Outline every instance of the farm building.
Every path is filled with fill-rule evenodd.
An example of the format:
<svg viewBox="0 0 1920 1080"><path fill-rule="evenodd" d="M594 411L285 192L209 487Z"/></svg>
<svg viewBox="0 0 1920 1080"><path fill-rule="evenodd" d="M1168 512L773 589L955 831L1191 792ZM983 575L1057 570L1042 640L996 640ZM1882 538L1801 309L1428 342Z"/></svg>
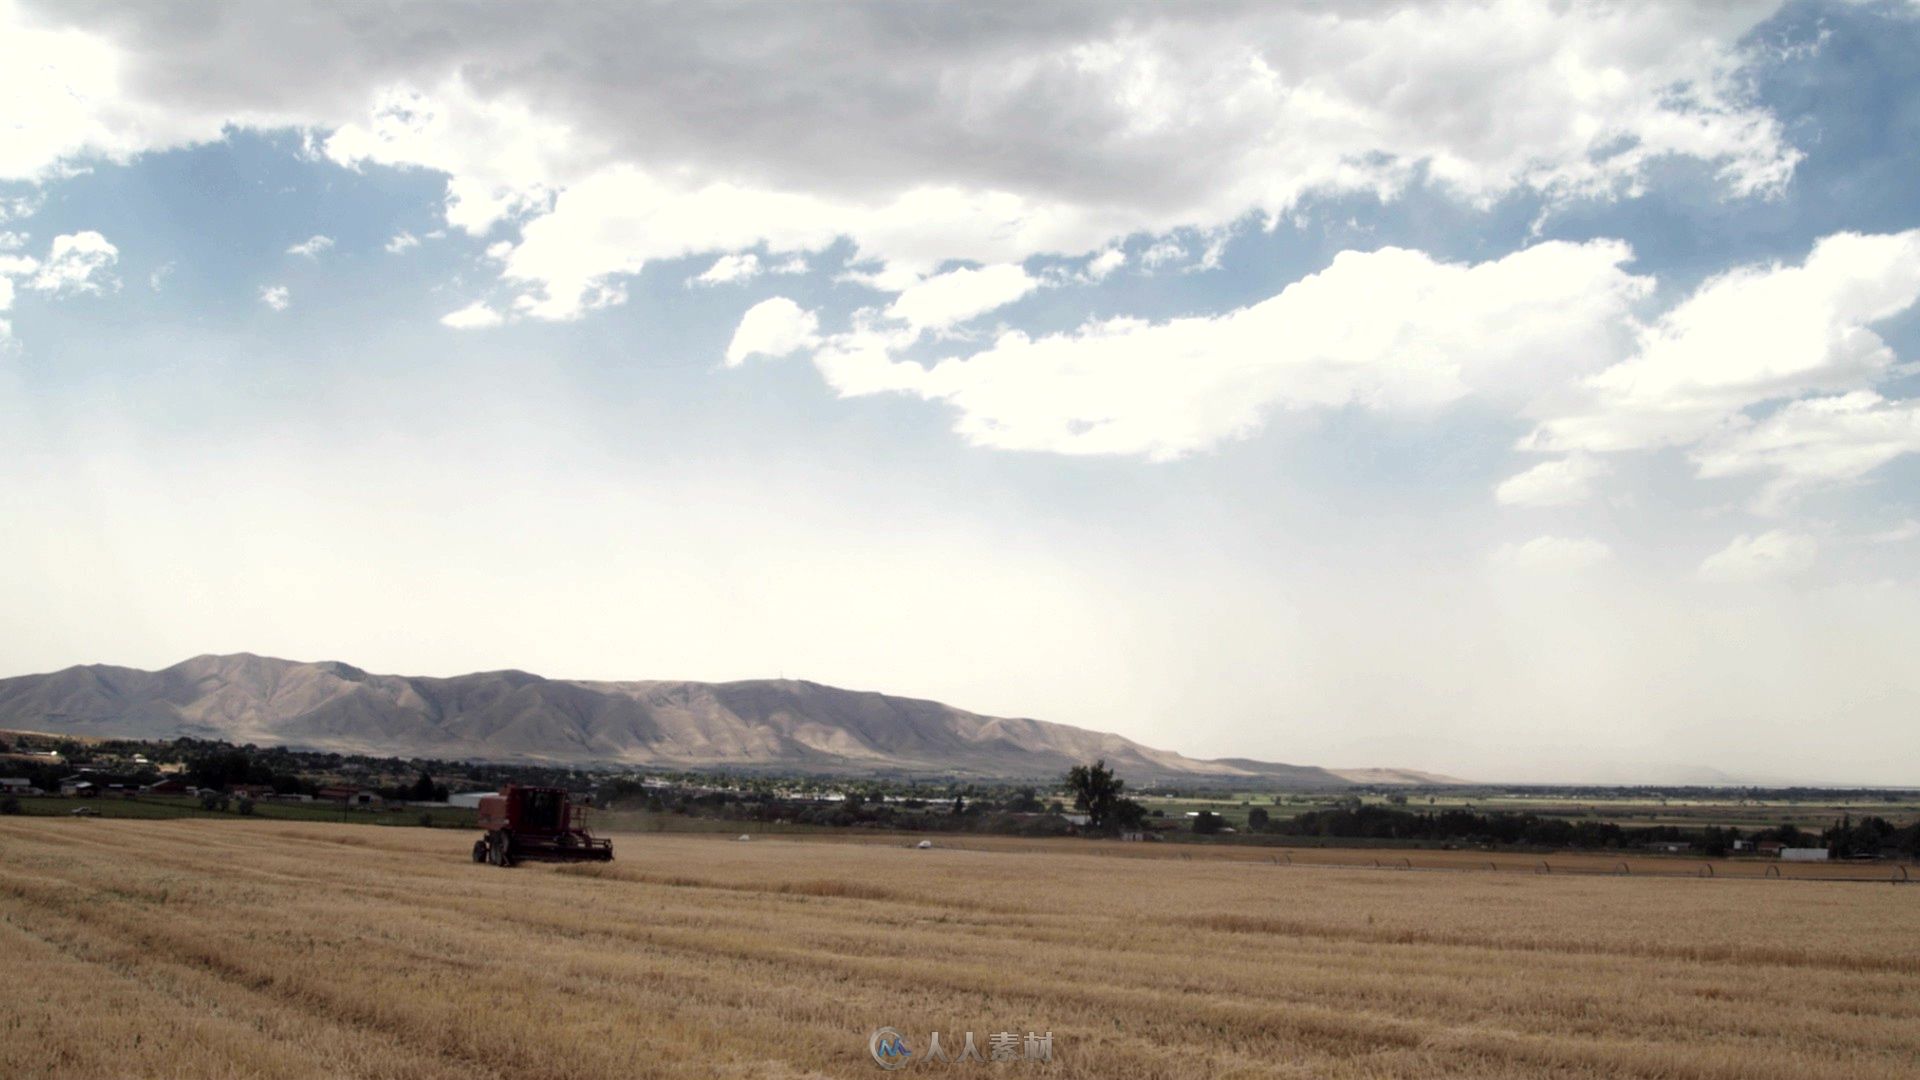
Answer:
<svg viewBox="0 0 1920 1080"><path fill-rule="evenodd" d="M381 805L382 799L377 792L367 789L337 786L321 788L318 794L318 799L343 803L350 806L371 807Z"/></svg>
<svg viewBox="0 0 1920 1080"><path fill-rule="evenodd" d="M0 778L0 793L11 794L27 794L31 782L25 778Z"/></svg>
<svg viewBox="0 0 1920 1080"><path fill-rule="evenodd" d="M1828 861L1830 856L1827 848L1792 848L1781 848L1779 858L1784 861L1805 862L1813 862Z"/></svg>
<svg viewBox="0 0 1920 1080"><path fill-rule="evenodd" d="M492 791L475 791L469 792L456 793L449 796L448 805L459 808L477 808L482 798L494 795L499 793Z"/></svg>

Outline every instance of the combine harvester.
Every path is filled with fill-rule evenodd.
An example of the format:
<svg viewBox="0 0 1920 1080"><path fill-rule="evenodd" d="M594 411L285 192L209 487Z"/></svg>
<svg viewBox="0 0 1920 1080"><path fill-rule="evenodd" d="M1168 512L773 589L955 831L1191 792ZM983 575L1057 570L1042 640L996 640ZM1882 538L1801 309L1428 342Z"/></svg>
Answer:
<svg viewBox="0 0 1920 1080"><path fill-rule="evenodd" d="M478 824L487 834L473 845L473 862L509 867L523 860L550 861L612 861L613 855L611 840L591 837L583 822L585 807L574 804L564 789L509 784L501 794L485 796L478 805Z"/></svg>

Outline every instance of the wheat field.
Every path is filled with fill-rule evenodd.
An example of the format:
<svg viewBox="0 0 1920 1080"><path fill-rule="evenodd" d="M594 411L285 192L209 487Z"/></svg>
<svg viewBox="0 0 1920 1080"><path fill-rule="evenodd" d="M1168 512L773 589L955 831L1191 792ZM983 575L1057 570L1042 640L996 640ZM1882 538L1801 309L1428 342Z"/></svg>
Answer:
<svg viewBox="0 0 1920 1080"><path fill-rule="evenodd" d="M1004 842L973 849L664 835L619 836L613 865L495 869L467 861L470 833L285 822L0 819L0 1075L30 1077L780 1077L882 1075L866 1045L874 1027L941 1033L1052 1032L1053 1062L916 1063L901 1075L1078 1077L1477 1077L1846 1078L1920 1075L1920 888L1876 884L1291 867L1237 856L1116 858L1096 844Z"/></svg>

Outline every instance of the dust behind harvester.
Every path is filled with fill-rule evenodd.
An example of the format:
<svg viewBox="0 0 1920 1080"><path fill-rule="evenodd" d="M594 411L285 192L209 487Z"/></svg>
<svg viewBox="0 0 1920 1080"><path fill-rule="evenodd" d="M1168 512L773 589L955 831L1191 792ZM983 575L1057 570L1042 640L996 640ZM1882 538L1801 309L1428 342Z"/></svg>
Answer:
<svg viewBox="0 0 1920 1080"><path fill-rule="evenodd" d="M565 861L611 861L613 856L611 841L592 837L583 824L584 807L574 804L564 789L509 784L501 794L483 797L478 808L478 824L487 834L473 845L473 861L508 867L524 860Z"/></svg>

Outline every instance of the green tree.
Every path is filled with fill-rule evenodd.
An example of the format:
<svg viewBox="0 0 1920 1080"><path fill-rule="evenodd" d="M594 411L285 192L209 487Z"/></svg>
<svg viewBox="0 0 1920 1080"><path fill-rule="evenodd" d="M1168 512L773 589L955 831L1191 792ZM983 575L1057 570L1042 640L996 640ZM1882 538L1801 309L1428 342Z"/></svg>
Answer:
<svg viewBox="0 0 1920 1080"><path fill-rule="evenodd" d="M1270 815L1267 809L1256 807L1249 811L1248 818L1249 829L1255 831L1264 831L1270 825Z"/></svg>
<svg viewBox="0 0 1920 1080"><path fill-rule="evenodd" d="M1101 759L1090 765L1076 765L1065 775L1065 785L1074 795L1076 809L1088 814L1090 827L1095 831L1108 832L1137 827L1145 816L1144 808L1138 803L1124 796L1125 783Z"/></svg>
<svg viewBox="0 0 1920 1080"><path fill-rule="evenodd" d="M423 770L420 775L407 794L410 801L430 802L436 800L437 789L433 779L427 771Z"/></svg>
<svg viewBox="0 0 1920 1080"><path fill-rule="evenodd" d="M1221 815L1210 811L1200 811L1193 821L1192 830L1197 835L1210 835L1218 833L1224 824Z"/></svg>

